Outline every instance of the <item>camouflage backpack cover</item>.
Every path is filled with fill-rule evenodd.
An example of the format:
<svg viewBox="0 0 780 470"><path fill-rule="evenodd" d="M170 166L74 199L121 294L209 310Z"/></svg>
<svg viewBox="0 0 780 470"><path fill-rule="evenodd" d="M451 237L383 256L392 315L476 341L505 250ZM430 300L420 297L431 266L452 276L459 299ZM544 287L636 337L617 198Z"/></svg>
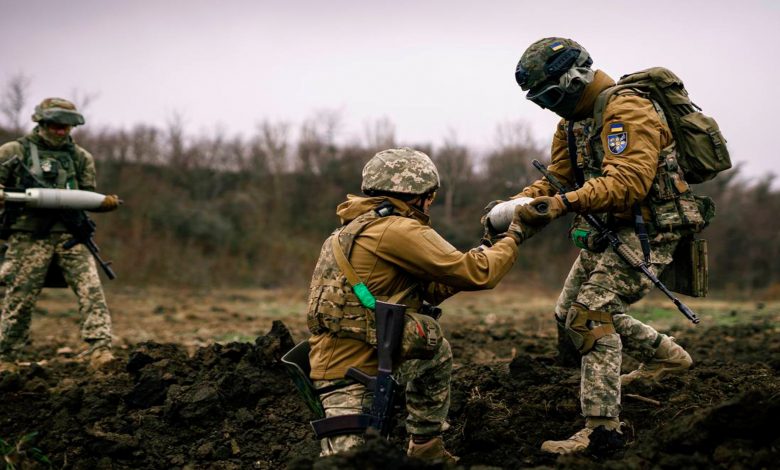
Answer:
<svg viewBox="0 0 780 470"><path fill-rule="evenodd" d="M681 79L667 68L656 67L623 76L615 85L602 92L597 99L594 109L594 123L602 126L604 109L612 96L623 89L634 89L656 103L661 107L675 139L679 163L683 170L686 181L690 183L699 183L712 179L719 173L732 167L730 156L723 136L716 121L702 112L701 108L692 102Z"/></svg>

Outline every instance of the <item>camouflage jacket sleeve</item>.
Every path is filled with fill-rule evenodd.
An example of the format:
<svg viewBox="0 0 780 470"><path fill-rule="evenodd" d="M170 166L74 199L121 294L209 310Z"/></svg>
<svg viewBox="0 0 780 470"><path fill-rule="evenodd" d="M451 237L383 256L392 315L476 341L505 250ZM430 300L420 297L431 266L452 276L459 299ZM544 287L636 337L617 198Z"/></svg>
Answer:
<svg viewBox="0 0 780 470"><path fill-rule="evenodd" d="M546 168L564 184L569 187L573 187L572 180L571 164L569 159L566 133L563 120L559 122L553 138L551 149L551 164ZM550 196L556 194L556 190L544 178L540 178L512 198L524 196L527 197Z"/></svg>
<svg viewBox="0 0 780 470"><path fill-rule="evenodd" d="M80 146L76 146L76 154L78 169L76 177L79 185L79 189L90 191L96 191L96 172L94 159L91 154Z"/></svg>
<svg viewBox="0 0 780 470"><path fill-rule="evenodd" d="M493 288L511 268L518 255L519 250L514 241L508 238L500 240L492 248L472 250L464 253L454 247L430 227L408 218L398 217L383 226L382 234L375 234L380 240L375 249L375 255L390 265L394 266L421 282L424 287L426 300L436 305L446 298L461 290L479 290ZM356 243L361 243L359 238Z"/></svg>
<svg viewBox="0 0 780 470"><path fill-rule="evenodd" d="M629 210L634 203L643 201L648 193L655 175L661 150L672 142L671 132L654 108L651 101L633 94L616 96L606 107L604 114L604 125L600 136L605 155L602 164L602 176L590 179L578 190L567 194L567 198L578 212L624 212ZM626 144L624 149L611 150L608 144L609 135L616 129L626 133Z"/></svg>
<svg viewBox="0 0 780 470"><path fill-rule="evenodd" d="M19 156L21 158L23 154L23 147L18 141L11 141L0 146L0 184L5 186L12 184L11 179L14 165L7 165L5 164L15 156Z"/></svg>

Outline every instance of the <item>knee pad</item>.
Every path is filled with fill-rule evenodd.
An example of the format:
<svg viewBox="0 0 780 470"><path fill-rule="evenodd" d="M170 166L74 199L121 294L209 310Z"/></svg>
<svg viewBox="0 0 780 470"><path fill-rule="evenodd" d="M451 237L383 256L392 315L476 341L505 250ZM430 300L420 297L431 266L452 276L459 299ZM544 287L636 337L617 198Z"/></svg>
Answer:
<svg viewBox="0 0 780 470"><path fill-rule="evenodd" d="M616 333L612 321L612 316L609 312L590 310L582 304L577 303L573 303L567 314L566 321L566 332L580 354L585 355L592 349L596 341L602 337L607 335Z"/></svg>

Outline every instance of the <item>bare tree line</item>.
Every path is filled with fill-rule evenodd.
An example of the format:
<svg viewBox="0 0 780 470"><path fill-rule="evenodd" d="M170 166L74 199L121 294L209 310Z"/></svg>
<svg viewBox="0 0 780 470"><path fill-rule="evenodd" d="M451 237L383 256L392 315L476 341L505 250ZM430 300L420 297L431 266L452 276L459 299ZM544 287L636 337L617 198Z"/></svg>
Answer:
<svg viewBox="0 0 780 470"><path fill-rule="evenodd" d="M260 121L251 137L232 137L224 132L194 136L187 134L182 115L174 115L163 128L141 124L128 129L79 128L76 140L96 156L100 191L119 194L127 204L116 213L96 215L99 242L106 255L113 259L123 282L141 285L161 283L197 286L306 286L324 237L339 224L334 209L349 193L359 192L362 166L379 149L406 144L427 152L439 167L443 184L432 210L433 226L456 246L464 250L475 246L481 234L479 220L483 207L489 200L507 198L538 177L530 164L531 159L549 160L548 148L540 147L521 123L503 123L497 127L494 147L481 155L460 142L452 131L440 145L397 142L393 123L384 118L365 124L364 142L342 143L338 140L341 118L338 112L319 111L296 127L288 123ZM772 188L772 177L752 183L740 177L736 168L695 189L716 199L718 216L702 236L710 241L711 290L778 296L780 289L780 220L775 216L780 210L780 192ZM567 220L558 221L524 246L513 277L557 289L577 251L567 239ZM8 83L0 107L6 122L0 128L2 142L20 137L28 128L22 116L31 110L24 97L28 80L21 76Z"/></svg>

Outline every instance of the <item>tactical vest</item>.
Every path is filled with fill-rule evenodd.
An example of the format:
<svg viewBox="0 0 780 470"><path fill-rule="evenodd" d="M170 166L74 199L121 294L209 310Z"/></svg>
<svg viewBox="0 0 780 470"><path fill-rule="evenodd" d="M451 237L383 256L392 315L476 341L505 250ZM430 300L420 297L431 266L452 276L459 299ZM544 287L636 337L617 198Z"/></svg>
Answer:
<svg viewBox="0 0 780 470"><path fill-rule="evenodd" d="M332 333L340 337L362 340L372 345L377 345L375 316L373 310L363 306L353 291L346 277L339 267L333 252L332 237L338 237L339 244L345 256L349 259L355 238L369 225L382 217L372 210L359 216L349 223L333 232L323 245L320 255L313 274L310 286L307 316L307 324L312 334ZM417 312L422 303L418 293L414 289L401 299L393 299L407 305L407 312ZM391 296L376 296L376 300L388 300Z"/></svg>
<svg viewBox="0 0 780 470"><path fill-rule="evenodd" d="M77 174L81 169L77 167L77 160L75 145L70 144L55 150L35 142L36 137L26 136L17 140L23 146L23 163L35 177L30 176L26 170L18 164L9 183L13 187L19 188L40 187L62 189L79 189ZM30 231L42 234L51 231L60 232L67 231L63 225L53 219L51 211L43 210L32 210L24 209L12 223L10 229L16 231Z"/></svg>
<svg viewBox="0 0 780 470"><path fill-rule="evenodd" d="M705 225L697 200L683 176L683 172L677 160L675 143L673 142L661 151L658 157L657 171L648 195L641 203L646 220L648 215L650 219L645 221L653 232L681 231L686 232L699 232ZM595 126L594 117L574 122L573 131L576 139L577 157L577 166L582 170L585 181L602 176L602 165L605 153L600 136L603 125ZM660 106L652 102L662 121L666 124L666 119ZM579 215L575 220L575 226L587 224ZM624 91L617 94L632 93L631 91Z"/></svg>

